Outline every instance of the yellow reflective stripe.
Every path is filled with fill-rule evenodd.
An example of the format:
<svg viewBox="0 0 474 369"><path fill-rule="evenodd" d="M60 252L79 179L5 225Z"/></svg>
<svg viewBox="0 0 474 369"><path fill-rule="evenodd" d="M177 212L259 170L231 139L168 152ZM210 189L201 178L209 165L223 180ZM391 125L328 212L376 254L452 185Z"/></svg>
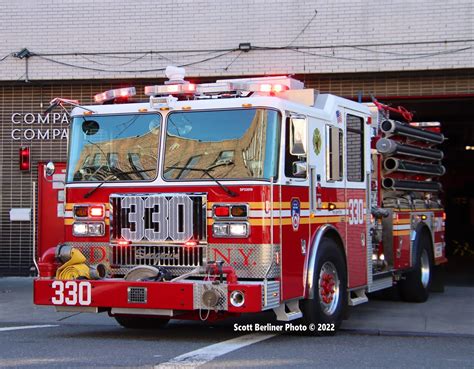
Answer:
<svg viewBox="0 0 474 369"><path fill-rule="evenodd" d="M396 211L399 212L407 212L420 213L431 212L440 211L444 211L444 209L440 208L421 209L402 208L396 208Z"/></svg>
<svg viewBox="0 0 474 369"><path fill-rule="evenodd" d="M236 205L237 204L248 204L251 210L265 210L265 203L263 202L247 202L243 201L245 202L235 202ZM208 202L207 205L207 209L210 210L211 210L213 205L218 204L234 204L235 203L226 202Z"/></svg>
<svg viewBox="0 0 474 369"><path fill-rule="evenodd" d="M65 210L73 210L74 205L91 205L88 203L66 203L65 206ZM110 204L108 203L92 203L92 205L104 205L106 210L109 210L110 208Z"/></svg>
<svg viewBox="0 0 474 369"><path fill-rule="evenodd" d="M291 209L291 202L284 202L278 203L280 202L274 202L273 205L274 205L274 209L278 209L281 203L281 209L283 210L287 209ZM309 202L300 202L300 207L302 210L306 210L309 209Z"/></svg>
<svg viewBox="0 0 474 369"><path fill-rule="evenodd" d="M409 219L404 219L394 220L393 224L396 225L411 224L411 219L407 218Z"/></svg>
<svg viewBox="0 0 474 369"><path fill-rule="evenodd" d="M72 218L64 218L64 225L71 225L73 224L75 220ZM105 224L108 225L110 225L110 219L108 218L105 219ZM89 220L84 220L87 221Z"/></svg>
<svg viewBox="0 0 474 369"><path fill-rule="evenodd" d="M400 231L394 230L393 233L394 236L405 236L410 235L410 230L398 230Z"/></svg>
<svg viewBox="0 0 474 369"><path fill-rule="evenodd" d="M318 217L310 218L308 217L300 218L300 224L311 224L332 223L345 222L347 218L346 216L326 216L324 217ZM250 218L248 221L251 226L271 226L271 217L266 217L264 218ZM273 226L286 225L292 225L292 217L285 217L281 219L278 217L274 217L273 222ZM207 218L208 224L210 226L214 225L215 220L212 218Z"/></svg>

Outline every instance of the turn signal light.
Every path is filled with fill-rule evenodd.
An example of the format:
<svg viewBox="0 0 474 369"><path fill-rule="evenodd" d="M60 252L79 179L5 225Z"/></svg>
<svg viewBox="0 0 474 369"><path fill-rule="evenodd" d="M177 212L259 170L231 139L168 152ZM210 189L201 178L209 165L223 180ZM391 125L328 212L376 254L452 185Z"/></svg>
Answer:
<svg viewBox="0 0 474 369"><path fill-rule="evenodd" d="M213 206L213 216L217 218L248 218L248 204L217 204Z"/></svg>
<svg viewBox="0 0 474 369"><path fill-rule="evenodd" d="M218 206L214 207L214 216L219 217L229 217L230 211L229 207L227 206Z"/></svg>
<svg viewBox="0 0 474 369"><path fill-rule="evenodd" d="M231 207L231 213L232 217L247 217L247 206L245 205L235 205Z"/></svg>
<svg viewBox="0 0 474 369"><path fill-rule="evenodd" d="M75 206L74 209L74 213L75 217L80 218L87 218L88 216L88 206Z"/></svg>
<svg viewBox="0 0 474 369"><path fill-rule="evenodd" d="M103 205L75 205L73 211L75 218L84 218L103 219L105 215L105 209Z"/></svg>
<svg viewBox="0 0 474 369"><path fill-rule="evenodd" d="M89 217L94 218L103 218L104 216L104 207L102 206L93 206L89 207Z"/></svg>

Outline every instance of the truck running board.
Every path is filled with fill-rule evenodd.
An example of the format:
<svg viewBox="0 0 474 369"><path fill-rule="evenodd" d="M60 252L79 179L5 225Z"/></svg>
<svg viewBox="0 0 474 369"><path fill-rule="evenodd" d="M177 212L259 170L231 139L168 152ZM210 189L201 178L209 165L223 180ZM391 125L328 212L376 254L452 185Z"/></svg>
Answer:
<svg viewBox="0 0 474 369"><path fill-rule="evenodd" d="M297 299L282 303L282 304L277 307L273 309L276 315L277 321L290 321L301 318L303 315L299 307L299 300Z"/></svg>
<svg viewBox="0 0 474 369"><path fill-rule="evenodd" d="M349 304L350 306L354 306L362 304L368 302L368 299L365 293L365 289L359 289L361 290L357 290L349 292ZM355 297L350 296L355 293Z"/></svg>

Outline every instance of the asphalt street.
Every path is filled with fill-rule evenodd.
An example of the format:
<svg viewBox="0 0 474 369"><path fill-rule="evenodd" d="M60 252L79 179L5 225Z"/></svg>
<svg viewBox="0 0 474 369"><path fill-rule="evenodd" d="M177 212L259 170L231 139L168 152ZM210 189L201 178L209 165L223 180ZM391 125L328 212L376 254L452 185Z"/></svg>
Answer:
<svg viewBox="0 0 474 369"><path fill-rule="evenodd" d="M474 368L474 337L469 331L460 333L415 331L410 333L403 327L397 330L369 330L357 329L357 322L362 320L364 316L377 313L377 304L398 304L391 301L371 301L364 310L355 308L350 319L356 321L333 337L311 337L287 333L270 333L234 332L234 324L249 324L273 322L272 314L256 315L214 323L172 321L166 328L154 331L144 330L129 330L122 328L112 319L105 315L57 313L51 308L33 306L31 302L31 280L18 278L2 278L0 282L0 368L192 368L202 363L202 368L285 368L289 367L306 368L464 368ZM467 317L465 324L472 324Z"/></svg>

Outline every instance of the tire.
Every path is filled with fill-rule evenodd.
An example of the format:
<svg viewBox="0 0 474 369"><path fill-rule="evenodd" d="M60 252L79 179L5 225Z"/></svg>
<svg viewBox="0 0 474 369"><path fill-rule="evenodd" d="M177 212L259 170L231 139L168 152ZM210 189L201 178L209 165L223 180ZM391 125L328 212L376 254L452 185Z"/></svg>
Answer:
<svg viewBox="0 0 474 369"><path fill-rule="evenodd" d="M432 254L431 239L429 233L424 229L420 234L419 244L417 257L415 267L414 269L403 276L399 283L399 289L402 300L409 302L417 302L419 303L424 302L428 299L433 275L433 269Z"/></svg>
<svg viewBox="0 0 474 369"><path fill-rule="evenodd" d="M129 329L157 329L162 328L167 325L170 319L168 318L143 317L131 316L119 315L113 316L117 322L122 326Z"/></svg>
<svg viewBox="0 0 474 369"><path fill-rule="evenodd" d="M316 329L312 333L316 335L334 335L340 326L346 314L347 306L347 278L345 260L343 255L335 241L326 237L320 244L316 259L316 264L314 268L313 282L314 294L313 299L307 299L302 302L303 323L307 325L314 324ZM331 288L331 283L335 283L335 288Z"/></svg>

